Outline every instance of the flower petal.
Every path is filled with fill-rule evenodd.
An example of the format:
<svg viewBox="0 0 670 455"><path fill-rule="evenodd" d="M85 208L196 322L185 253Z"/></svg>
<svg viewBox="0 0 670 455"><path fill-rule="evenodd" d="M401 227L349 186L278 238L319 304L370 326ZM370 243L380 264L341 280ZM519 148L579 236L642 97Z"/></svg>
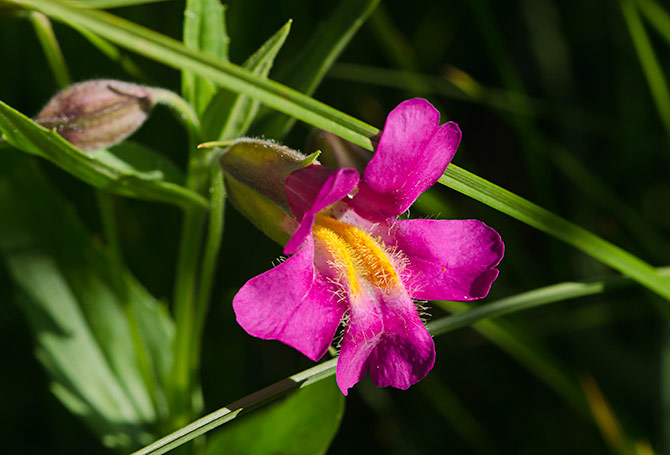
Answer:
<svg viewBox="0 0 670 455"><path fill-rule="evenodd" d="M286 179L285 189L290 208L293 214L299 221L300 225L285 247L284 254L291 254L298 250L308 236L310 236L316 213L343 198L358 184L359 178L358 170L348 168L342 168L335 170L318 165L311 165L305 168L295 171Z"/></svg>
<svg viewBox="0 0 670 455"><path fill-rule="evenodd" d="M369 369L373 382L380 387L390 386L405 389L424 378L434 365L435 353L433 340L422 323L412 300L404 289L399 289L391 295L379 295L374 300L368 296L351 303L351 311L346 331L343 338L336 373L336 380L343 394L347 395L349 389L359 381ZM379 301L379 310L374 302Z"/></svg>
<svg viewBox="0 0 670 455"><path fill-rule="evenodd" d="M336 370L336 381L342 393L346 396L349 388L353 387L368 372L368 360L382 337L384 328L382 318L377 309L374 301L366 297L352 303L347 327L343 337Z"/></svg>
<svg viewBox="0 0 670 455"><path fill-rule="evenodd" d="M498 274L496 267L504 255L504 245L498 233L481 221L473 220L398 220L389 231L383 232L383 227L378 228L379 234L392 244L396 245L409 261L406 272L409 276L407 285L413 298L431 300L439 299L467 301L485 297Z"/></svg>
<svg viewBox="0 0 670 455"><path fill-rule="evenodd" d="M386 298L383 304L384 335L368 360L372 380L377 386L382 387L390 386L404 390L423 379L433 367L435 360L435 346L432 338L421 321L413 302L407 294Z"/></svg>
<svg viewBox="0 0 670 455"><path fill-rule="evenodd" d="M278 266L250 280L242 287L233 300L233 306L238 322L250 335L264 339L274 339L293 347L311 359L316 361L324 355L332 341L344 312L344 307L338 300L334 286L315 270L313 263L314 249L312 239L308 237L308 242L294 255Z"/></svg>
<svg viewBox="0 0 670 455"><path fill-rule="evenodd" d="M439 126L439 113L427 100L416 98L401 103L389 114L376 152L364 171L359 187L359 191L352 201L352 206L358 213L371 220L382 221L399 215L409 208L419 195L435 183L444 172L456 151L461 139L461 132L456 123L449 122Z"/></svg>

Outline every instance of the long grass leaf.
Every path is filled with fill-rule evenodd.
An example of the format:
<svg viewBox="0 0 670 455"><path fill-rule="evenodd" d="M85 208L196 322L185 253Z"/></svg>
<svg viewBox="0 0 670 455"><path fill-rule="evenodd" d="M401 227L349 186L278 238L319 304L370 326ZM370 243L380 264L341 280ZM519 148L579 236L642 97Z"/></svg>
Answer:
<svg viewBox="0 0 670 455"><path fill-rule="evenodd" d="M304 47L289 64L278 72L277 79L296 90L310 96L314 92L327 72L361 26L379 4L379 0L345 0L340 2L336 9ZM284 137L295 123L295 119L289 116L275 115L271 121L262 129L268 137Z"/></svg>
<svg viewBox="0 0 670 455"><path fill-rule="evenodd" d="M571 245L592 257L630 277L662 296L670 299L670 279L659 275L652 266L633 255L607 241L529 201L459 167L451 164L440 179L440 183L477 200L516 219L536 228Z"/></svg>
<svg viewBox="0 0 670 455"><path fill-rule="evenodd" d="M649 87L661 121L668 134L670 135L670 93L668 89L667 80L662 70L661 66L652 46L643 24L640 18L638 10L633 0L620 0L621 9L643 71Z"/></svg>
<svg viewBox="0 0 670 455"><path fill-rule="evenodd" d="M78 178L96 187L126 196L166 202L186 206L206 206L206 200L199 195L165 178L169 176L167 162L164 168L158 167L162 161L159 156L138 147L138 153L126 155L126 160L123 154L114 155L105 150L100 150L87 155L69 143L54 131L47 130L0 100L0 128L9 143L18 149L47 159ZM155 167L149 169L143 168L148 162ZM127 142L121 148L130 147Z"/></svg>
<svg viewBox="0 0 670 455"><path fill-rule="evenodd" d="M372 149L370 137L378 133L377 129L298 92L273 81L259 78L251 73L235 65L199 51L186 48L182 43L153 31L102 11L71 8L56 0L10 0L9 4L36 9L54 19L88 29L121 46L172 67L182 70L188 70L210 79L233 91L245 94L273 108L320 128L337 134L344 138L367 148Z"/></svg>
<svg viewBox="0 0 670 455"><path fill-rule="evenodd" d="M31 12L30 18L38 38L46 57L50 67L56 79L59 88L63 88L70 84L70 75L65 60L49 19L39 12Z"/></svg>

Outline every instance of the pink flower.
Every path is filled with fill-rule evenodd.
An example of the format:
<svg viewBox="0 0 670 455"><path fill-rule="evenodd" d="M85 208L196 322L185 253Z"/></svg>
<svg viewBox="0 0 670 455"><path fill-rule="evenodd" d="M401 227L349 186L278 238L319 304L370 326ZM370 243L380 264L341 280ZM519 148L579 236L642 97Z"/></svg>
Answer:
<svg viewBox="0 0 670 455"><path fill-rule="evenodd" d="M331 345L342 320L345 325L336 372L337 383L344 394L369 371L375 385L405 389L424 378L435 363L435 345L419 316L413 299L473 300L485 297L498 274L496 266L502 258L504 246L497 232L477 220L401 220L395 218L406 211L419 195L433 185L443 173L457 149L461 136L458 126L452 121L439 126L439 112L424 99L412 99L402 103L389 114L376 153L360 177L355 169L344 168L335 170L318 165L311 165L290 174L285 183L286 197L294 218L286 218L285 229L293 234L283 251L290 257L278 266L248 281L235 296L233 303L238 322L249 334L264 339L275 339L293 347L314 361L320 359Z"/></svg>

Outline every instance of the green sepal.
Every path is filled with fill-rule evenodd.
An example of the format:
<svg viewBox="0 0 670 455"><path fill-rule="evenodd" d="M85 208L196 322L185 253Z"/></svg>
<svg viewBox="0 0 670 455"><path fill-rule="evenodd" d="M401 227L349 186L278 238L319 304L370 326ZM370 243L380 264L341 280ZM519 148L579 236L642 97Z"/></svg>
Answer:
<svg viewBox="0 0 670 455"><path fill-rule="evenodd" d="M270 141L244 138L237 141L225 150L218 160L225 174L226 189L228 198L237 209L268 236L280 244L286 244L291 235L292 217L284 189L286 178L293 172L313 164L319 155L319 151L306 156L294 150Z"/></svg>

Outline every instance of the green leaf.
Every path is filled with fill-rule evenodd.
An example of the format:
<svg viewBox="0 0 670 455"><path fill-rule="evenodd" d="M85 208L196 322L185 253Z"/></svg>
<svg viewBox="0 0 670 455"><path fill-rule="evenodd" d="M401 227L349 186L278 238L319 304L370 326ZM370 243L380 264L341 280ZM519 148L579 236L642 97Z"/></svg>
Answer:
<svg viewBox="0 0 670 455"><path fill-rule="evenodd" d="M154 437L155 423L165 416L165 398L161 389L171 361L172 323L166 313L142 287L126 272L119 274L105 255L93 244L91 236L76 217L73 209L62 200L29 158L13 152L0 153L0 234L0 256L21 292L19 302L27 317L36 339L37 354L51 376L54 392L69 409L80 417L97 432L106 445L127 449L146 443Z"/></svg>
<svg viewBox="0 0 670 455"><path fill-rule="evenodd" d="M225 19L225 10L219 0L187 0L184 16L184 22L183 41L185 46L192 49L199 50L226 61L228 60L228 51L229 39L226 32ZM192 104L198 114L202 113L216 91L216 82L189 71L184 71L182 81L182 93L185 99Z"/></svg>
<svg viewBox="0 0 670 455"><path fill-rule="evenodd" d="M341 2L332 14L319 30L305 45L292 61L278 73L277 80L305 94L310 95L314 92L325 75L361 26L378 6L380 0L346 0ZM295 119L286 115L275 114L270 119L269 124L265 125L262 130L267 137L279 138L284 137L295 123Z"/></svg>
<svg viewBox="0 0 670 455"><path fill-rule="evenodd" d="M247 96L235 93L225 89L220 89L208 105L202 120L203 135L205 138L222 140L235 138L244 134L255 116L260 103ZM290 20L271 37L243 64L243 68L262 78L266 78L271 68L275 58L285 41L289 33L292 21Z"/></svg>
<svg viewBox="0 0 670 455"><path fill-rule="evenodd" d="M670 279L661 276L652 266L633 255L584 229L511 192L500 187L455 165L451 164L440 179L440 183L479 201L516 219L557 238L571 245L592 257L630 277L662 296L670 299Z"/></svg>
<svg viewBox="0 0 670 455"><path fill-rule="evenodd" d="M8 143L20 150L48 159L72 175L94 186L115 193L136 198L166 202L184 206L191 206L195 205L206 206L207 201L198 194L164 178L166 172L174 179L174 172L167 170L174 167L157 155L150 159L157 164L155 171L149 172L146 167L151 152L146 149L137 155L125 153L131 148L136 147L128 145L119 147L122 153L117 156L110 156L110 152L102 151L87 155L69 143L54 131L47 130L0 100L0 131L4 133Z"/></svg>
<svg viewBox="0 0 670 455"><path fill-rule="evenodd" d="M280 402L244 417L231 425L223 428L213 435L209 441L205 453L211 455L219 454L260 455L300 455L308 453L316 455L325 453L337 431L344 411L344 397L337 387L333 377L302 389Z"/></svg>

